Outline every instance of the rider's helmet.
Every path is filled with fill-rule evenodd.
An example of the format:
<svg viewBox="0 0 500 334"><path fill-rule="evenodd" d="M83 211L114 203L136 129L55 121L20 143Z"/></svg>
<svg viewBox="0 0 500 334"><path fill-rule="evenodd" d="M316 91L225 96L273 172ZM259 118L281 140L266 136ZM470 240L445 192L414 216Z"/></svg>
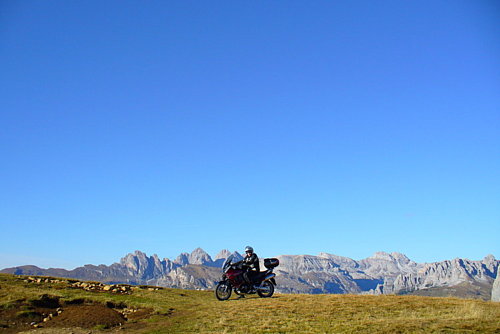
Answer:
<svg viewBox="0 0 500 334"><path fill-rule="evenodd" d="M252 254L253 252L253 248L250 246L246 246L245 249L245 253L247 253Z"/></svg>

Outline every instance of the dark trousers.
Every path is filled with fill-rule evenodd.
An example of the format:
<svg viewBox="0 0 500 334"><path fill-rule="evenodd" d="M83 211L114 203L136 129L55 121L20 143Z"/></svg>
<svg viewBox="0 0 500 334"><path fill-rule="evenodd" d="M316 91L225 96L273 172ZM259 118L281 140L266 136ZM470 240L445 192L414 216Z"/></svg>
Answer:
<svg viewBox="0 0 500 334"><path fill-rule="evenodd" d="M255 282L255 279L258 274L256 271L248 271L243 274L243 275L247 283L252 284Z"/></svg>

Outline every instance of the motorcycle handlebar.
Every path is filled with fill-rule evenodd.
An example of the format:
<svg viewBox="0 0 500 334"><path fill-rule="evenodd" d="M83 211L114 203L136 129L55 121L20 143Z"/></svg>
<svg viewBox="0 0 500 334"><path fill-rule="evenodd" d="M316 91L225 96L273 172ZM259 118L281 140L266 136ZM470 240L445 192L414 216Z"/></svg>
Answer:
<svg viewBox="0 0 500 334"><path fill-rule="evenodd" d="M241 261L243 260L239 261L235 263L231 264L231 266L238 269L242 269L243 265L243 261Z"/></svg>

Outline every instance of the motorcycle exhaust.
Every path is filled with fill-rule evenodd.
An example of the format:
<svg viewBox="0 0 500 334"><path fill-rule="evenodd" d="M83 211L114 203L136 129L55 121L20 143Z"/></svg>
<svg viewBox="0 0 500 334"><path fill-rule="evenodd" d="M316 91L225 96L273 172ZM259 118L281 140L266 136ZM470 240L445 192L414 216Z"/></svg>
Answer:
<svg viewBox="0 0 500 334"><path fill-rule="evenodd" d="M262 286L263 282L273 279L276 275L277 274L271 273L267 275L266 276L262 281L262 282L260 286L256 286L254 287L258 290L269 290L269 287Z"/></svg>
<svg viewBox="0 0 500 334"><path fill-rule="evenodd" d="M273 273L271 273L269 274L265 277L263 281L267 281L275 277L277 275Z"/></svg>

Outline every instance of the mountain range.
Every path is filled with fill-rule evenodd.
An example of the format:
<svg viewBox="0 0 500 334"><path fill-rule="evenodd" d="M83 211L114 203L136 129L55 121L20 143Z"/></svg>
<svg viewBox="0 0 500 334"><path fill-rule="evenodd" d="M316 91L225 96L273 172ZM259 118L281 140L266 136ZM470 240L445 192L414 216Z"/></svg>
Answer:
<svg viewBox="0 0 500 334"><path fill-rule="evenodd" d="M432 263L417 263L400 253L378 252L368 258L357 261L350 258L326 253L315 255L282 255L277 257L280 261L280 266L276 268L277 278L277 291L285 293L304 293L315 294L319 293L384 294L414 294L436 296L454 296L489 300L500 262L490 254L479 262L460 258ZM189 253L182 253L173 261L167 258L161 260L156 254L149 256L140 251L128 254L118 262L110 265L87 265L70 270L52 268L44 269L31 265L3 269L0 272L12 274L54 276L113 283L126 283L140 285L153 285L189 289L212 289L220 279L222 262L232 254L238 259L243 259L239 253L222 250L214 259L200 247Z"/></svg>

